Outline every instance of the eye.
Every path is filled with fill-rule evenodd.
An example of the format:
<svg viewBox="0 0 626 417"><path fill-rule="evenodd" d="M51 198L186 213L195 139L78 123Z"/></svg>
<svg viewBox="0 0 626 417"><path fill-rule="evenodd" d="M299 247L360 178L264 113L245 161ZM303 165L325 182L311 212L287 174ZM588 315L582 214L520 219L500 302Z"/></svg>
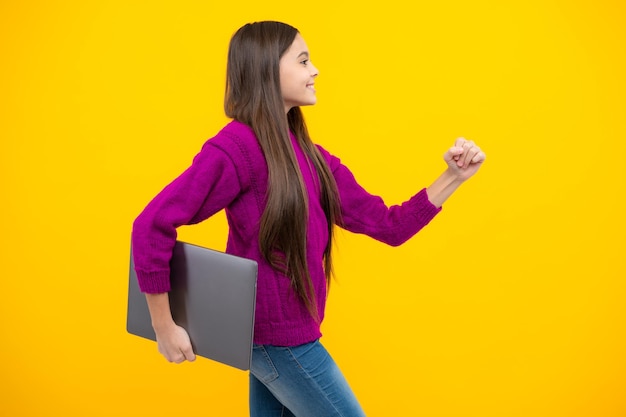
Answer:
<svg viewBox="0 0 626 417"><path fill-rule="evenodd" d="M308 59L306 59L300 62L300 63L306 66L311 61Z"/></svg>

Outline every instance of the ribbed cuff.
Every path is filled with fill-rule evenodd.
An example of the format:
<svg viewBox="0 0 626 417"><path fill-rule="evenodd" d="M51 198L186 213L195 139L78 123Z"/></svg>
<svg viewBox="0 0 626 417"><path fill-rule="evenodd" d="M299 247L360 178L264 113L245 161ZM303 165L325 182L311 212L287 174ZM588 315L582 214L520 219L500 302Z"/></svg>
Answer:
<svg viewBox="0 0 626 417"><path fill-rule="evenodd" d="M145 272L140 271L136 271L137 275L137 278L140 290L144 293L150 293L152 294L168 292L171 290L171 285L169 275L170 275L169 271Z"/></svg>
<svg viewBox="0 0 626 417"><path fill-rule="evenodd" d="M414 205L415 209L415 215L423 225L428 224L442 209L442 207L437 207L429 200L426 188L422 188L411 200Z"/></svg>

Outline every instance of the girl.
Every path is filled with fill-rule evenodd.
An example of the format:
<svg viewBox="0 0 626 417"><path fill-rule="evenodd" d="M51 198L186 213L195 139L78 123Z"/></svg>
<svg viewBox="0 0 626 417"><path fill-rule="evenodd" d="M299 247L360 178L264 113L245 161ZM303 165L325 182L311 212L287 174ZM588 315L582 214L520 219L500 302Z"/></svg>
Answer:
<svg viewBox="0 0 626 417"><path fill-rule="evenodd" d="M169 262L179 226L199 223L224 208L229 222L229 233L226 252L256 260L259 268L253 354L250 375L250 413L252 417L281 416L315 417L364 416L363 411L341 373L319 340L332 264L331 260L333 227L337 225L352 232L365 234L391 245L400 245L415 234L433 218L450 195L479 169L486 156L473 142L460 139L443 155L448 169L429 187L421 190L402 205L387 207L381 199L366 192L339 159L311 141L299 106L316 104L315 81L318 71L310 60L307 45L296 29L286 24L268 21L244 25L234 34L229 47L225 101L225 113L233 120L203 146L190 167L155 197L134 222L132 238L135 267L140 287L146 295L160 353L169 361L179 363L195 359L187 333L172 320L167 293L169 289Z"/></svg>

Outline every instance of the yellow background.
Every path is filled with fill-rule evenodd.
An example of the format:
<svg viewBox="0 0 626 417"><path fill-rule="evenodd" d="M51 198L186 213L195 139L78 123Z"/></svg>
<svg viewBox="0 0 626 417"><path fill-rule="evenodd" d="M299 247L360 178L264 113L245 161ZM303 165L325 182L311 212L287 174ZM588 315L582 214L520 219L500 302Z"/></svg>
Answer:
<svg viewBox="0 0 626 417"><path fill-rule="evenodd" d="M226 123L222 108L227 44L233 32L245 22L268 19L283 20L300 28L319 70L317 106L305 109L313 138L343 159L367 189L397 204L433 180L444 168L441 156L458 135L474 139L489 155L481 172L454 195L434 223L402 247L392 249L365 237L339 232L336 258L338 278L331 289L323 340L344 371L369 416L490 417L626 416L625 190L624 151L626 100L626 5L617 1L542 1L346 2L240 1L225 3L206 1L29 1L3 1L0 5L0 179L1 189L0 416L92 416L247 415L247 374L203 359L176 367L160 357L153 344L125 333L129 238L132 220L155 193L187 166L203 142ZM222 214L205 223L180 230L180 238L219 249L224 247L226 229Z"/></svg>

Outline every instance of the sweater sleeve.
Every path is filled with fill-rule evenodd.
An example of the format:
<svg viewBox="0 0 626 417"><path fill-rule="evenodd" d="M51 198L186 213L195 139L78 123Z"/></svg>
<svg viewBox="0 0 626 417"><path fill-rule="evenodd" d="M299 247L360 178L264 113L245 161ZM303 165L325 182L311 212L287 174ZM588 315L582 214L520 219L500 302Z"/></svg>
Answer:
<svg viewBox="0 0 626 417"><path fill-rule="evenodd" d="M228 206L240 193L241 187L237 174L236 165L224 151L207 141L200 152L196 155L190 167L155 196L134 221L132 233L132 252L139 285L142 291L148 293L158 293L170 291L170 270L169 265L177 236L178 226L199 223Z"/></svg>
<svg viewBox="0 0 626 417"><path fill-rule="evenodd" d="M370 194L362 186L358 184L353 174L339 159L318 146L322 154L326 160L336 181L340 200L342 219L341 227L349 231L367 235L375 239L392 246L400 245L412 237L431 221L441 210L431 203L424 188L405 202L399 205L387 206L381 197Z"/></svg>

